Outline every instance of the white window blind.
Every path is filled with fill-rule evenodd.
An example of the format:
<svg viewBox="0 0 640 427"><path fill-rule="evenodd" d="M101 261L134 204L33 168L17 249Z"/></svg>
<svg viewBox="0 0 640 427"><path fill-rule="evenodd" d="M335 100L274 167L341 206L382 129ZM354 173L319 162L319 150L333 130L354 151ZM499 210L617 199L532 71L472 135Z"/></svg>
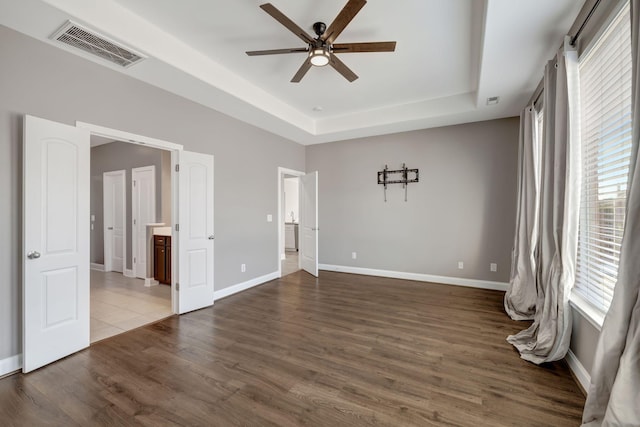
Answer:
<svg viewBox="0 0 640 427"><path fill-rule="evenodd" d="M583 171L581 194L578 252L575 289L589 302L604 312L608 310L617 279L618 263L625 217L626 195L631 148L631 45L629 8L628 3L615 18L590 50L580 60L580 117Z"/></svg>

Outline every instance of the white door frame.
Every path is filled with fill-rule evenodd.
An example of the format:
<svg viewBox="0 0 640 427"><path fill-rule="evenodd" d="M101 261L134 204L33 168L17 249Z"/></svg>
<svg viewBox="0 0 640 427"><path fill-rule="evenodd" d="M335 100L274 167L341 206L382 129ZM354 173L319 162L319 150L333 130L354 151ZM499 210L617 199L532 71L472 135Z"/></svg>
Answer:
<svg viewBox="0 0 640 427"><path fill-rule="evenodd" d="M84 122L76 121L76 127L89 130L90 134L129 143L170 151L172 168L171 174L172 202L172 222L175 222L178 217L178 177L176 172L176 168L179 152L183 150L183 145L144 136L92 124ZM172 271L177 272L177 259L178 251L177 242L178 238L175 232L175 228L172 223ZM171 286L172 312L178 314L178 298L176 286L176 275L173 273Z"/></svg>
<svg viewBox="0 0 640 427"><path fill-rule="evenodd" d="M112 239L106 237L107 224L104 223L107 217L107 205L105 202L106 199L104 191L107 177L122 177L122 212L120 213L123 217L123 227L124 227L122 244L123 264L122 272L124 275L126 268L126 263L127 253L126 249L127 245L126 220L126 211L127 207L126 198L126 170L116 170L116 171L103 172L103 230L104 262L104 271L107 272L112 271L113 268L110 255L113 254Z"/></svg>
<svg viewBox="0 0 640 427"><path fill-rule="evenodd" d="M140 240L139 232L143 233L143 237L145 241L144 250L148 252L149 243L146 240L147 224L152 223L157 223L156 213L157 209L156 200L156 174L155 165L132 168L131 187L132 213L132 220L131 224L132 230L132 265L133 277L146 279L150 277L149 272L149 259L146 259L151 254L147 253L144 270L141 277L138 271L138 264L139 252L138 243ZM137 190L140 186L136 188L137 174L148 171L152 172L153 176L151 183L152 188L149 196L152 202L153 220L142 224L139 220L139 216L138 207L140 206L139 195L140 194Z"/></svg>
<svg viewBox="0 0 640 427"><path fill-rule="evenodd" d="M278 277L282 277L282 271L281 256L284 252L284 247L283 243L284 239L284 228L285 214L282 207L283 199L283 193L284 189L283 184L284 175L290 175L298 177L303 176L307 173L282 167L278 167L277 173L278 197L278 213L277 217L278 221L278 236L277 253ZM299 216L298 223L301 223L302 210L299 210ZM298 263L298 267L301 268L301 260L299 256Z"/></svg>

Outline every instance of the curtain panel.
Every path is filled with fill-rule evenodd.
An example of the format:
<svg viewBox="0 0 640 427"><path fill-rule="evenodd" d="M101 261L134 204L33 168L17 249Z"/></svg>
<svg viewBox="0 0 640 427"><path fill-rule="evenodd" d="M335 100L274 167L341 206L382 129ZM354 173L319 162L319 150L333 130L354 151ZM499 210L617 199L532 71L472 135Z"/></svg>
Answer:
<svg viewBox="0 0 640 427"><path fill-rule="evenodd" d="M574 283L578 228L580 193L580 151L576 120L577 112L571 101L577 86L577 52L565 48L559 51L554 62L550 61L545 68L544 85L544 132L541 163L541 175L539 213L539 234L537 251L536 286L537 297L533 325L517 334L509 336L506 340L518 349L523 359L538 364L562 359L569 349L571 330L571 315L568 303L570 290Z"/></svg>
<svg viewBox="0 0 640 427"><path fill-rule="evenodd" d="M532 320L534 317L537 298L536 279L537 264L536 255L538 232L539 186L540 147L536 123L536 112L533 106L527 106L521 114L520 127L518 169L518 186L516 224L514 244L512 252L511 274L508 288L504 300L505 311L514 320Z"/></svg>
<svg viewBox="0 0 640 427"><path fill-rule="evenodd" d="M640 140L640 77L638 72L640 53L640 0L631 0L632 72L632 147L627 192L626 217L618 270L618 276L611 305L602 326L591 374L591 381L583 415L583 426L640 426L640 174L639 170L640 164L639 150Z"/></svg>

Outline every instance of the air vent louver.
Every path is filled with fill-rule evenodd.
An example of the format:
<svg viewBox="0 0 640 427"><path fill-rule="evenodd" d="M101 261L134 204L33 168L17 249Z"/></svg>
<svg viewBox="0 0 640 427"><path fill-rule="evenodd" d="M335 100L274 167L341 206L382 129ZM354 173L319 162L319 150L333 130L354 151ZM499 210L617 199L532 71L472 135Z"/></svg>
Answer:
<svg viewBox="0 0 640 427"><path fill-rule="evenodd" d="M136 53L131 49L115 43L105 37L80 26L70 21L68 21L64 26L51 36L51 39L61 42L90 54L100 57L106 60L123 67L128 67L145 58L140 54Z"/></svg>

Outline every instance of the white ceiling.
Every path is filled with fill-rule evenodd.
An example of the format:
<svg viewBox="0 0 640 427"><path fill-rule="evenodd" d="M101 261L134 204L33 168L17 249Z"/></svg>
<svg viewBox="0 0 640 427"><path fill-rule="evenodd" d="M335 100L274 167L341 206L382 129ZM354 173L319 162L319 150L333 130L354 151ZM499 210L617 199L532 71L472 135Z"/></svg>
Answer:
<svg viewBox="0 0 640 427"><path fill-rule="evenodd" d="M53 44L48 38L69 18L147 55L148 59L124 70L98 59L91 60L150 83L302 144L309 144L518 115L541 79L545 62L553 56L584 2L573 0L403 0L399 2L370 0L336 40L340 43L396 40L397 45L395 53L354 53L339 56L360 78L351 84L330 67L313 67L299 84L289 83L305 58L305 53L282 55L248 57L244 52L248 50L305 47L303 42L261 9L259 5L268 0L51 0L0 0L0 24ZM347 0L271 0L272 4L313 36L312 23L322 21L329 25ZM486 98L500 96L499 105L486 106Z"/></svg>

